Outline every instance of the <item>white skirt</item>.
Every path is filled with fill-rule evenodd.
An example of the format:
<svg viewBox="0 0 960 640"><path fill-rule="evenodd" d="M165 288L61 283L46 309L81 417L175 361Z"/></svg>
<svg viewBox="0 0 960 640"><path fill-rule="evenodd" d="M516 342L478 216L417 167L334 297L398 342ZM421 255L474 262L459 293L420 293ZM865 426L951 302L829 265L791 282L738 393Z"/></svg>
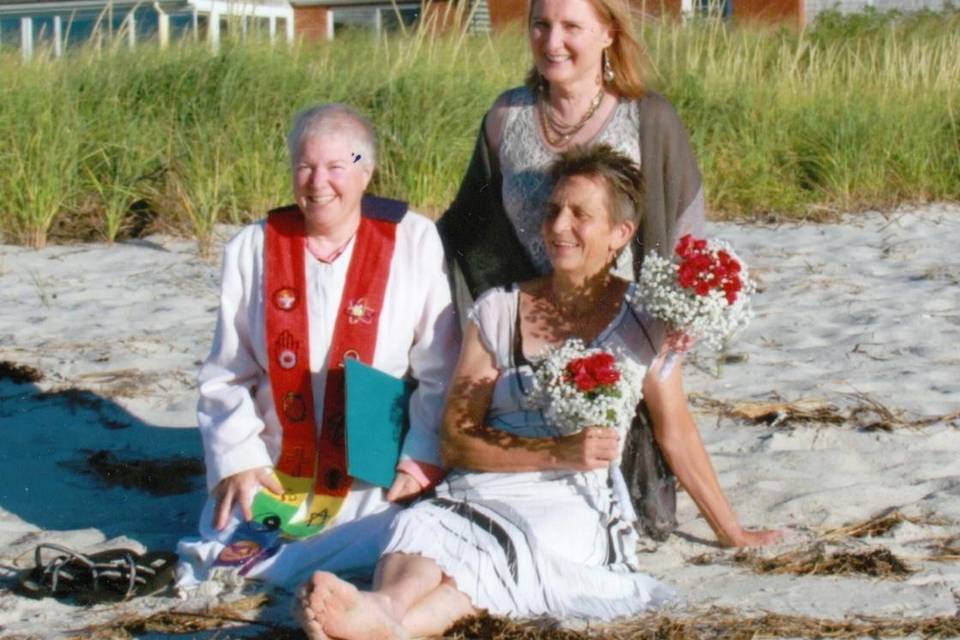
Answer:
<svg viewBox="0 0 960 640"><path fill-rule="evenodd" d="M548 617L605 620L632 615L674 598L673 591L650 576L637 572L637 534L632 524L623 518L608 482L607 470L587 472L550 471L519 473L482 473L454 471L436 489L436 496L421 501L398 515L385 553L417 554L434 560L476 607L500 615L519 617Z"/></svg>

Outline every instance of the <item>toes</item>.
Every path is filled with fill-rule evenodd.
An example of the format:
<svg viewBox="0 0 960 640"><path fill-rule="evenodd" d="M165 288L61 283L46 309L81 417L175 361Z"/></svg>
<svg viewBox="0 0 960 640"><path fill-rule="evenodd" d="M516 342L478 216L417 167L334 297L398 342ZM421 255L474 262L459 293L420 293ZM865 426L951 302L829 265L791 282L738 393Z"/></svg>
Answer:
<svg viewBox="0 0 960 640"><path fill-rule="evenodd" d="M308 639L309 640L329 640L329 636L327 636L320 625L314 622L303 624L302 628Z"/></svg>
<svg viewBox="0 0 960 640"><path fill-rule="evenodd" d="M308 600L301 599L298 606L294 605L294 617L301 627L309 640L329 640L329 638L325 633L319 620L317 614L311 607Z"/></svg>

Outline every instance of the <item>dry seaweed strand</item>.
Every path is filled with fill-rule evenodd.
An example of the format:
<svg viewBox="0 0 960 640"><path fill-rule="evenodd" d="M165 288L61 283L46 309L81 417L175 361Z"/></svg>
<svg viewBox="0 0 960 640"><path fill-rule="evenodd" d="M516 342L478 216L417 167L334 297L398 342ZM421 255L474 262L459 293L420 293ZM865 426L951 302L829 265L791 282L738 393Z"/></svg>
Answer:
<svg viewBox="0 0 960 640"><path fill-rule="evenodd" d="M828 553L819 544L812 547L784 553L771 558L766 558L750 552L739 552L732 557L735 563L747 566L758 574L791 574L800 576L815 575L865 575L873 577L902 578L916 571L886 548L879 548L858 552L840 551Z"/></svg>
<svg viewBox="0 0 960 640"><path fill-rule="evenodd" d="M829 530L824 533L823 537L833 539L844 537L853 537L858 538L883 536L903 522L908 522L918 525L933 525L942 526L948 524L946 520L925 516L906 516L894 507L880 512L864 521L851 523L838 528Z"/></svg>
<svg viewBox="0 0 960 640"><path fill-rule="evenodd" d="M556 622L545 619L541 620L512 620L483 613L476 616L472 616L458 622L444 633L443 637L453 640L470 640L482 638L486 640L538 640L542 638L553 640L575 640L591 637L590 632L582 632L559 627Z"/></svg>
<svg viewBox="0 0 960 640"><path fill-rule="evenodd" d="M121 639L145 633L170 633L181 634L218 629L236 624L256 625L270 629L270 637L280 640L287 638L303 637L299 635L291 635L292 629L249 618L243 614L260 609L269 602L268 596L262 594L211 606L202 611L180 611L172 609L147 615L133 614L124 614L108 622L79 630L76 638Z"/></svg>
<svg viewBox="0 0 960 640"><path fill-rule="evenodd" d="M109 397L125 397L129 398L136 397L156 387L166 374L162 372L146 371L136 368L128 368L116 370L92 372L76 375L77 380L82 381L95 387L100 394Z"/></svg>
<svg viewBox="0 0 960 640"><path fill-rule="evenodd" d="M691 405L716 413L728 418L746 421L755 424L781 425L796 422L812 422L834 424L840 424L847 421L847 416L833 404L817 400L803 400L792 402L759 402L749 401L727 402L698 393L693 393L688 396Z"/></svg>
<svg viewBox="0 0 960 640"><path fill-rule="evenodd" d="M886 548L876 548L866 551L842 551L826 552L822 543L818 543L809 547L786 552L772 557L766 557L755 552L741 550L730 556L719 554L701 554L687 559L687 563L695 565L720 564L730 561L738 565L744 566L759 574L789 574L801 576L818 575L863 575L882 578L902 578L916 572L913 568Z"/></svg>
<svg viewBox="0 0 960 640"><path fill-rule="evenodd" d="M872 618L860 617L837 620L767 613L755 616L745 616L729 609L715 608L684 617L652 614L611 624L597 625L581 631L552 627L533 621L514 621L483 615L460 622L443 635L450 640L474 640L480 638L494 640L591 640L599 638L614 640L695 640L714 638L729 640L750 640L760 637L813 637L846 639L868 637L899 637L918 635L928 638L946 638L960 636L960 618L949 616L922 618Z"/></svg>
<svg viewBox="0 0 960 640"><path fill-rule="evenodd" d="M930 548L934 553L927 559L935 561L953 561L960 560L960 535L956 535L936 541Z"/></svg>
<svg viewBox="0 0 960 640"><path fill-rule="evenodd" d="M960 636L960 618L951 616L920 618L902 618L857 617L838 620L767 613L749 617L729 609L713 608L702 612L690 613L683 617L658 614L650 614L614 623L593 625L583 630L565 629L552 622L540 620L514 620L482 614L459 622L444 633L443 638L451 640L593 640L601 638L615 640L700 640L714 638L728 640L750 640L760 637L776 638L813 637L848 639L866 637L900 637L919 635L928 638L947 638ZM214 606L204 614L198 613L188 622L183 612L168 611L148 616L124 616L110 623L84 629L77 638L95 638L99 640L125 640L143 632L166 633L186 633L224 628L238 622L264 627L263 633L249 637L266 640L290 640L302 638L302 632L291 627L273 625L248 619L234 609L230 615L218 615Z"/></svg>
<svg viewBox="0 0 960 640"><path fill-rule="evenodd" d="M850 424L863 431L883 431L890 432L897 428L919 428L939 423L945 423L960 419L960 411L947 414L912 419L905 417L907 412L892 409L866 394L847 394L859 403L845 411L829 401L809 400L765 402L747 401L728 402L712 398L704 394L693 393L689 397L690 403L695 407L716 413L724 417L751 423L783 426L795 423Z"/></svg>
<svg viewBox="0 0 960 640"><path fill-rule="evenodd" d="M38 382L42 380L44 376L42 372L35 368L27 365L23 365L4 360L0 362L0 380L8 380L18 384L25 384Z"/></svg>

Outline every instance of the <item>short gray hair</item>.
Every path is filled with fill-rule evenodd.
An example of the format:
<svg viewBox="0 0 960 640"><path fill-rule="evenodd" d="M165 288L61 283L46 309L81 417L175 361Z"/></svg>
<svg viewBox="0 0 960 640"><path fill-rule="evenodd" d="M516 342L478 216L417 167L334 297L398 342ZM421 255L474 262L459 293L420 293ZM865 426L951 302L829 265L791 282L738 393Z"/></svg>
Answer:
<svg viewBox="0 0 960 640"><path fill-rule="evenodd" d="M613 223L630 222L638 227L643 223L644 207L644 189L643 176L640 166L629 157L606 144L575 146L561 153L547 170L554 185L566 178L580 176L601 179L606 190L610 218Z"/></svg>
<svg viewBox="0 0 960 640"><path fill-rule="evenodd" d="M297 114L287 140L288 153L291 165L296 165L300 148L305 139L310 137L345 133L352 136L357 145L357 152L360 156L360 161L371 169L375 168L377 143L375 132L370 121L348 106L338 103L328 103L306 109Z"/></svg>

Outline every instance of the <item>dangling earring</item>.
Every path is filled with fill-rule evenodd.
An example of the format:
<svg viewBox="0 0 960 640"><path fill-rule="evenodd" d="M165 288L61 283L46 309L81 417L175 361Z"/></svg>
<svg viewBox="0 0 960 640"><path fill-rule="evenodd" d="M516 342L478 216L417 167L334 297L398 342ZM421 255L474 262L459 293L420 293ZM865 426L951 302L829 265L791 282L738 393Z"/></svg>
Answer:
<svg viewBox="0 0 960 640"><path fill-rule="evenodd" d="M602 53L603 63L603 78L606 83L611 83L615 78L615 74L611 64L605 48Z"/></svg>
<svg viewBox="0 0 960 640"><path fill-rule="evenodd" d="M536 70L536 88L539 94L543 96L547 95L548 85L546 80L540 72Z"/></svg>

